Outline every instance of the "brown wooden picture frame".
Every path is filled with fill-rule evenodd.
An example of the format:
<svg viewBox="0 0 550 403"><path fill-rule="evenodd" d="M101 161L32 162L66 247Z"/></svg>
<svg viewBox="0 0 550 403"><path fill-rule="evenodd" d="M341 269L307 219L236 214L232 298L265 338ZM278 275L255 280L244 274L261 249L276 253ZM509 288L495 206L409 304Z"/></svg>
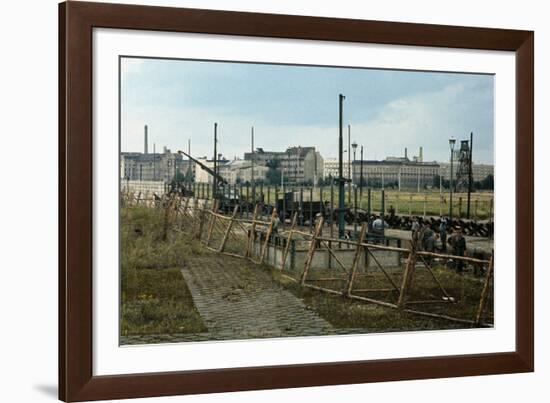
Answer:
<svg viewBox="0 0 550 403"><path fill-rule="evenodd" d="M66 401L76 401L281 388L508 373L534 371L534 170L534 32L526 31L357 20L190 9L78 2L67 2L59 5L59 398ZM92 263L93 259L92 236L93 211L92 180L92 30L98 27L143 30L183 32L334 41L512 51L516 56L516 257L516 350L500 353L274 366L101 376L92 376Z"/></svg>

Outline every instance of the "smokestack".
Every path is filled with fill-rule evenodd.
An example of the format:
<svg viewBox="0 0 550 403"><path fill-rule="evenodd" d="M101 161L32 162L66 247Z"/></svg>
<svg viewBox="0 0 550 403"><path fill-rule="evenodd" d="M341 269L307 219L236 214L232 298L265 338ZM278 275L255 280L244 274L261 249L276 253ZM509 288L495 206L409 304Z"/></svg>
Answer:
<svg viewBox="0 0 550 403"><path fill-rule="evenodd" d="M419 149L419 162L423 162L423 148L422 145Z"/></svg>
<svg viewBox="0 0 550 403"><path fill-rule="evenodd" d="M408 154L407 147L405 147L405 151L404 155L405 159L408 159Z"/></svg>
<svg viewBox="0 0 550 403"><path fill-rule="evenodd" d="M148 154L148 128L146 124L144 127L144 154Z"/></svg>

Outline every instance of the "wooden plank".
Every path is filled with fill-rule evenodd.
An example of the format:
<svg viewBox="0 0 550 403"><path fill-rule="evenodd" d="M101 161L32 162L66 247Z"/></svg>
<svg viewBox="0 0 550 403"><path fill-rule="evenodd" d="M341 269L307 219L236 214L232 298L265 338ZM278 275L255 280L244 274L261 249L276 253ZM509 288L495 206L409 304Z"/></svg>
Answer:
<svg viewBox="0 0 550 403"><path fill-rule="evenodd" d="M387 302L378 300L371 298L354 295L350 295L349 298L367 302L375 304L394 309L397 308L397 305Z"/></svg>
<svg viewBox="0 0 550 403"><path fill-rule="evenodd" d="M265 256L268 246L269 242L272 232L275 218L277 214L277 210L275 206L272 212L270 222L267 231L266 236L263 247L262 249L259 263L262 264L265 258Z"/></svg>
<svg viewBox="0 0 550 403"><path fill-rule="evenodd" d="M209 246L211 239L214 226L216 219L216 214L214 214L218 211L219 205L219 200L216 199L214 203L210 217L209 229L208 232L207 236L206 245Z"/></svg>
<svg viewBox="0 0 550 403"><path fill-rule="evenodd" d="M305 285L306 278L310 268L316 248L317 238L321 231L324 220L322 216L315 229L314 235L311 240L307 258L305 263L303 272L301 278L301 282L302 286Z"/></svg>
<svg viewBox="0 0 550 403"><path fill-rule="evenodd" d="M494 253L491 256L487 270L485 282L482 291L477 312L475 320L475 325L478 326L481 322L481 320L486 303L490 288L490 282L493 275L494 265L493 261Z"/></svg>
<svg viewBox="0 0 550 403"><path fill-rule="evenodd" d="M297 213L296 212L293 216L289 233L287 238L287 242L283 253L281 266L281 270L284 270L285 268L286 261L292 240L293 233L296 226L297 217Z"/></svg>
<svg viewBox="0 0 550 403"><path fill-rule="evenodd" d="M327 249L327 250L332 257L333 257L340 267L346 274L350 272L349 271L337 256L330 246L330 244L325 241L321 241L321 242Z"/></svg>
<svg viewBox="0 0 550 403"><path fill-rule="evenodd" d="M332 294L338 295L342 295L344 294L340 291L338 291L317 286L311 284L303 283L302 286L316 290L326 292Z"/></svg>
<svg viewBox="0 0 550 403"><path fill-rule="evenodd" d="M257 215L258 209L258 205L255 205L253 215L252 225L249 231L248 235L248 239L246 255L247 257L251 256L252 252L253 243L255 234L256 222Z"/></svg>
<svg viewBox="0 0 550 403"><path fill-rule="evenodd" d="M433 272L432 268L431 267L427 262L421 254L420 257L425 266L433 279L437 284L441 290L445 297L453 299L447 292L440 281L437 278Z"/></svg>
<svg viewBox="0 0 550 403"><path fill-rule="evenodd" d="M396 290L393 288L378 288L380 289L372 288L368 288L366 289L353 289L354 294L355 293L360 292L393 292Z"/></svg>
<svg viewBox="0 0 550 403"><path fill-rule="evenodd" d="M208 209L209 200L207 199L204 204L203 209L198 212L199 216L199 222L196 237L199 241L200 239L201 241L204 224L205 219Z"/></svg>
<svg viewBox="0 0 550 403"><path fill-rule="evenodd" d="M399 296L397 304L399 308L403 307L406 301L407 295L412 279L415 267L416 257L416 251L414 248L415 243L411 241L411 247L407 261L405 271L403 275L401 290Z"/></svg>
<svg viewBox="0 0 550 403"><path fill-rule="evenodd" d="M236 204L233 211L232 218L229 222L228 224L218 251L222 253L224 249L229 235L235 219L239 206L240 205Z"/></svg>
<svg viewBox="0 0 550 403"><path fill-rule="evenodd" d="M366 223L363 223L361 228L359 237L357 242L352 265L351 269L349 273L348 281L346 285L346 289L345 293L348 298L351 294L352 289L356 274L358 264L359 260L360 254L363 248L361 245L364 241L365 236L367 228Z"/></svg>
<svg viewBox="0 0 550 403"><path fill-rule="evenodd" d="M488 260L478 259L464 256L460 256L445 254L423 251L417 251L416 254L424 256L435 257L445 259L461 260L466 262L483 264L487 264L490 262ZM373 249L405 253L409 253L409 249L376 244L366 243L365 242L361 245ZM337 242L342 244L355 245L356 242L344 239L334 238L321 236L316 239L323 241L330 242ZM295 233L301 234L305 236L312 235L296 230Z"/></svg>
<svg viewBox="0 0 550 403"><path fill-rule="evenodd" d="M366 249L369 254L373 259L388 281L391 283L395 290L400 291L400 289L395 283L391 277L386 271L372 252L367 246Z"/></svg>

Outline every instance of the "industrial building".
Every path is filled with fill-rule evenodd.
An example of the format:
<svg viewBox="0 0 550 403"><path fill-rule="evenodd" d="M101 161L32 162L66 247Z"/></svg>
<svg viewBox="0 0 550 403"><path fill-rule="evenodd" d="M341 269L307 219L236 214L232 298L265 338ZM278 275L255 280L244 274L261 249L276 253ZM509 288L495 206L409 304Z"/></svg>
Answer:
<svg viewBox="0 0 550 403"><path fill-rule="evenodd" d="M236 159L219 165L219 174L231 184L241 183L262 182L266 181L266 175L269 169L269 168L263 165L253 165L252 161L248 161L240 159Z"/></svg>
<svg viewBox="0 0 550 403"><path fill-rule="evenodd" d="M163 153L150 153L122 152L120 158L120 171L121 179L130 180L155 181L160 181L171 182L176 175L193 175L194 165L177 153L172 153L170 149L164 148ZM191 170L190 174L187 173Z"/></svg>
<svg viewBox="0 0 550 403"><path fill-rule="evenodd" d="M324 176L324 179L335 178L339 178L339 164L338 159L334 158L324 158L324 168L323 172ZM349 180L349 174L350 170L349 169L350 165L349 165L347 160L343 162L343 177Z"/></svg>
<svg viewBox="0 0 550 403"><path fill-rule="evenodd" d="M313 147L299 147L289 147L284 151L266 151L262 148L258 148L253 152L246 152L243 158L247 161L254 161L255 166L271 166L276 165L277 169L281 170L284 183L299 184L316 184L320 178L323 178L324 163L321 154Z"/></svg>
<svg viewBox="0 0 550 403"><path fill-rule="evenodd" d="M401 189L422 189L426 187L432 186L434 178L439 172L439 164L436 162L418 162L401 159L396 160L389 158L381 161L373 160L356 161L352 162L353 182L359 186L362 176L363 180L363 186L380 187L387 187L391 186Z"/></svg>
<svg viewBox="0 0 550 403"><path fill-rule="evenodd" d="M404 151L404 156L399 157L389 156L384 160L355 160L352 164L352 175L353 183L359 185L362 177L363 182L363 186L380 187L395 187L401 189L413 189L417 190L432 186L434 178L439 174L439 164L436 162L423 162L423 148L420 146L418 155L409 160L407 148Z"/></svg>

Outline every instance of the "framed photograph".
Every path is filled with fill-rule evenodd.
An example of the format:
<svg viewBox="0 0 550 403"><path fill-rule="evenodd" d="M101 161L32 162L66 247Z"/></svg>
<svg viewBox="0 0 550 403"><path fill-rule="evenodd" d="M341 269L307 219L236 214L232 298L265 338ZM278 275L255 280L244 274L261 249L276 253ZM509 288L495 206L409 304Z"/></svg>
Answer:
<svg viewBox="0 0 550 403"><path fill-rule="evenodd" d="M64 402L523 372L534 370L533 261L533 172L534 32L526 31L66 1L59 6L59 291L59 396Z"/></svg>

